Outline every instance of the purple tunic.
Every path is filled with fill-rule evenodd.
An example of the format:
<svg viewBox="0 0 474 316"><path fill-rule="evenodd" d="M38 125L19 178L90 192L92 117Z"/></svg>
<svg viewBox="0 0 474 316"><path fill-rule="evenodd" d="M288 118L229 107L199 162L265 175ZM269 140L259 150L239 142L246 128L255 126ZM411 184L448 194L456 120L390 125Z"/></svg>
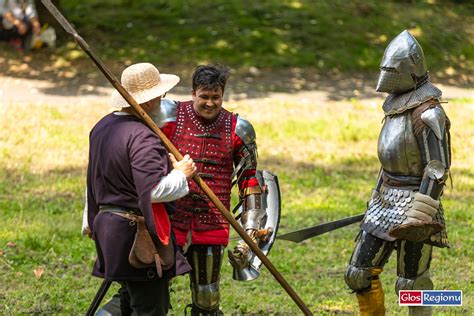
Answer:
<svg viewBox="0 0 474 316"><path fill-rule="evenodd" d="M136 227L131 224L129 220L112 213L99 213L99 205L111 205L134 209L139 209L144 216L149 231L155 243L159 243L151 207L150 192L163 176L169 173L171 166L167 153L160 139L145 125L137 117L130 115L117 115L112 113L107 115L98 122L90 133L90 144L89 161L87 177L88 199L88 219L89 225L92 229L98 256L93 271L93 275L116 281L136 281L156 279L156 268L137 269L131 266L128 261L129 252L133 243ZM171 268L165 277L171 277L174 273Z"/></svg>

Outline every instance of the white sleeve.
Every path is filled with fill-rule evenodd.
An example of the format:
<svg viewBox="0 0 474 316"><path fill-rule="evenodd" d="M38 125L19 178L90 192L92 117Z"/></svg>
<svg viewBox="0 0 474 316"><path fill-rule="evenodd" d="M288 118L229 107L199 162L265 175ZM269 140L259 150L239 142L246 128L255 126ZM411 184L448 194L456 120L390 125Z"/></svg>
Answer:
<svg viewBox="0 0 474 316"><path fill-rule="evenodd" d="M173 169L169 174L162 178L160 182L152 189L151 194L151 201L154 203L165 202L169 202L183 197L189 193L189 189L186 177L182 171Z"/></svg>
<svg viewBox="0 0 474 316"><path fill-rule="evenodd" d="M82 235L86 235L86 231L89 230L90 232L90 229L88 223L88 214L87 195L87 188L86 186L85 193L85 200L83 212L82 227Z"/></svg>

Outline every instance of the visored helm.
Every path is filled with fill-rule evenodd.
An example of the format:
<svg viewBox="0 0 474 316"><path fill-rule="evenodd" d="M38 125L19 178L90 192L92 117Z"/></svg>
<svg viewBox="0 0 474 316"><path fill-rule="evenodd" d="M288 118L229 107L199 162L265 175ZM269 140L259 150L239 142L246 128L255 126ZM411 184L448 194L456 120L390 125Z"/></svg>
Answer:
<svg viewBox="0 0 474 316"><path fill-rule="evenodd" d="M406 30L404 30L390 42L385 51L380 66L380 73L376 89L379 92L395 93L395 94L407 91L416 87L417 83L427 76L427 70L423 51L420 45L414 37Z"/></svg>

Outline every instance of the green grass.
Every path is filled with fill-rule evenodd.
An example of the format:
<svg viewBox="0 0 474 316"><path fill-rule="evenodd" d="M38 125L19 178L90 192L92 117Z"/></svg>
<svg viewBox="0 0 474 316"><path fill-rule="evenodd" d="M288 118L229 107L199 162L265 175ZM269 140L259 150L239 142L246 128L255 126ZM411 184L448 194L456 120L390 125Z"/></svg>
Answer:
<svg viewBox="0 0 474 316"><path fill-rule="evenodd" d="M87 135L94 123L109 110L106 106L91 104L87 112L78 112L76 106L29 105L12 104L0 107L3 119L0 123L0 272L0 313L5 315L34 314L78 315L84 313L101 281L90 274L95 255L94 242L80 236L87 155ZM254 124L258 137L260 167L275 172L280 178L283 208L281 233L327 221L361 213L373 187L379 165L376 155L376 144L382 113L370 103L353 100L316 104L275 99L260 99L258 111L251 102L239 101L227 102L226 107L241 114ZM474 100L469 98L451 100L445 107L453 125L453 189L447 186L444 199L451 249L435 249L432 265L433 280L437 289L462 289L464 294L463 307L452 308L446 307L435 308L436 315L471 314L474 305L473 292L474 250L472 206L474 202L474 162L471 157L474 147L474 122ZM343 274L351 253L357 229L355 225L297 244L277 241L269 258L316 315L341 314L356 314L357 302L344 283ZM299 314L299 310L267 270L263 268L259 280L247 283L237 283L231 279L231 266L225 261L222 271L222 308L225 313L272 313L278 315ZM407 312L399 306L393 288L396 276L395 256L392 256L382 276L387 308L393 316ZM173 315L181 315L185 305L190 302L187 277L179 277L173 283ZM41 278L35 278L34 269L44 268ZM115 287L110 290L108 297L115 291Z"/></svg>

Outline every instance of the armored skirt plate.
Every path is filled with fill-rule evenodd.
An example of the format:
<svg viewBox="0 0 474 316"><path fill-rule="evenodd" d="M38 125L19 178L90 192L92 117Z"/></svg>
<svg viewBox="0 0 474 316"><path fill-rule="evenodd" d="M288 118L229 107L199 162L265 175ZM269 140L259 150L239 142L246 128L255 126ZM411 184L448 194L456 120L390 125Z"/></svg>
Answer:
<svg viewBox="0 0 474 316"><path fill-rule="evenodd" d="M411 189L389 187L382 185L379 193L375 198L370 201L364 218L361 225L363 230L379 238L389 241L396 239L389 235L389 231L398 226L407 218L406 213L412 206L414 202L415 191ZM430 237L426 242L440 247L444 247L448 246L446 230L443 231ZM440 207L435 217L434 221L445 226L445 222L442 205L440 203Z"/></svg>

